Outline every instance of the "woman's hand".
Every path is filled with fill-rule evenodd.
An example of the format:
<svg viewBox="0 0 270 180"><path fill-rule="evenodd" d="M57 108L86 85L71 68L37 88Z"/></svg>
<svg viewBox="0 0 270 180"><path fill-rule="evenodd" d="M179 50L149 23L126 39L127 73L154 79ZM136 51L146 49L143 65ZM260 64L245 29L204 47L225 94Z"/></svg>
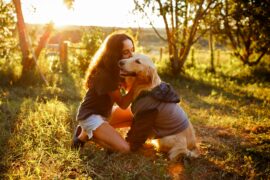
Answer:
<svg viewBox="0 0 270 180"><path fill-rule="evenodd" d="M127 91L129 91L133 85L134 82L136 78L134 77L125 77L123 82L120 84L121 88L123 88Z"/></svg>
<svg viewBox="0 0 270 180"><path fill-rule="evenodd" d="M151 84L152 79L150 78L143 78L135 77L131 77L126 79L124 85L123 82L120 86L125 88L128 92L123 96L123 95L120 91L120 89L110 93L109 94L112 99L120 108L125 109L128 107L134 98L135 95L141 87Z"/></svg>

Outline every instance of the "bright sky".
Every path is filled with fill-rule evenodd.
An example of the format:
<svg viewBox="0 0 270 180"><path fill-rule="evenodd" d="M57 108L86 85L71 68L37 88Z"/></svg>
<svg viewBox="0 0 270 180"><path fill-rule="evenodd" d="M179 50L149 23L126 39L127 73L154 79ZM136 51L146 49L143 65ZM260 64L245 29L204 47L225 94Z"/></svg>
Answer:
<svg viewBox="0 0 270 180"><path fill-rule="evenodd" d="M131 12L134 7L133 0L75 0L74 8L70 10L63 4L63 0L21 0L22 4L22 9L24 16L25 22L30 23L39 23L43 24L52 21L58 26L67 25L89 25L100 26L123 27L150 27L147 20L142 20L141 16L135 15Z"/></svg>

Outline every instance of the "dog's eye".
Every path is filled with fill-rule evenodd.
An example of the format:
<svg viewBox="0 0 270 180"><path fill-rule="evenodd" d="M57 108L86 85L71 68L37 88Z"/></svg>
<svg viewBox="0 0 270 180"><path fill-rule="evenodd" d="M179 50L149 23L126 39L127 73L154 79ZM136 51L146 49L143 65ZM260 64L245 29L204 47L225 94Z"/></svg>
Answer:
<svg viewBox="0 0 270 180"><path fill-rule="evenodd" d="M138 60L140 59L136 59L135 61L137 64L141 64L142 63Z"/></svg>

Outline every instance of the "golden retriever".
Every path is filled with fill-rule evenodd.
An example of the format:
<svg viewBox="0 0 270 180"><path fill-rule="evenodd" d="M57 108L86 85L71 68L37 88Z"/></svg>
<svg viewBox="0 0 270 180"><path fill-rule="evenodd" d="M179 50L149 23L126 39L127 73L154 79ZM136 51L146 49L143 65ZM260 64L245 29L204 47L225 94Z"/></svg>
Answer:
<svg viewBox="0 0 270 180"><path fill-rule="evenodd" d="M154 64L150 58L142 54L135 54L134 56L128 59L124 59L119 61L120 73L121 76L128 77L140 78L144 79L146 78L152 83L141 85L140 87L136 87L135 92L134 99L143 91L150 91L154 88L162 83L162 82L158 74ZM153 143L157 148L157 149L164 152L168 152L170 160L175 160L181 155L185 155L191 157L198 157L199 153L197 148L196 141L195 132L192 125L190 121L188 120L187 127L183 131L163 137L157 139L153 139L157 142ZM166 112L165 117L169 117L171 115ZM181 108L179 104L175 103L177 108ZM168 102L165 106L170 106Z"/></svg>

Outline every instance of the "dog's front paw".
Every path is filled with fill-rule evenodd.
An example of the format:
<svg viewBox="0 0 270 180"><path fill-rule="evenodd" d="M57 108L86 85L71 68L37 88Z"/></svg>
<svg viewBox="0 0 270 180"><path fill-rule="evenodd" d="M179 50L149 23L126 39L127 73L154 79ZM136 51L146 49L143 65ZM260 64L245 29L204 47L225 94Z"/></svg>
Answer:
<svg viewBox="0 0 270 180"><path fill-rule="evenodd" d="M187 156L188 157L196 158L200 156L199 155L197 152L193 151L188 151Z"/></svg>

